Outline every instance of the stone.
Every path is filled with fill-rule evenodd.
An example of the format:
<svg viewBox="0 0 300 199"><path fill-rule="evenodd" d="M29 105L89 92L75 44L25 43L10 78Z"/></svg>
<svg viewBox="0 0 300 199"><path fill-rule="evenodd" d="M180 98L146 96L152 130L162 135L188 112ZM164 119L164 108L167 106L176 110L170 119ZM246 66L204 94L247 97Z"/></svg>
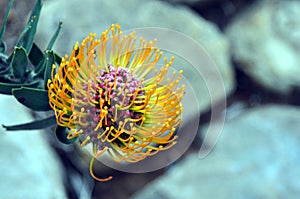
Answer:
<svg viewBox="0 0 300 199"><path fill-rule="evenodd" d="M43 199L50 199L57 198L62 199L67 198L63 183L60 161L47 142L43 131L17 131L7 132L1 125L0 130L0 137L1 141L0 148L0 168L1 172L0 176L1 180L0 187L1 198L20 198ZM0 95L0 107L1 111L0 118L1 124L10 125L26 122L34 120L30 115L27 109L16 101L12 96Z"/></svg>
<svg viewBox="0 0 300 199"><path fill-rule="evenodd" d="M234 199L245 198L263 198L267 199L280 198L298 198L300 191L300 183L298 179L300 172L299 166L300 162L299 154L300 154L300 108L287 105L266 105L264 106L242 111L238 116L226 122L219 140L217 144L211 153L201 160L198 153L193 153L189 155L182 161L172 166L166 171L164 175L151 182L143 189L135 194L131 199L148 199L152 198L165 199L198 198L230 198ZM204 134L207 128L203 128L202 131Z"/></svg>
<svg viewBox="0 0 300 199"><path fill-rule="evenodd" d="M300 23L298 19L300 16L300 1L257 1L253 6L236 16L226 30L226 34L230 40L232 50L233 58L238 64L239 68L247 74L254 80L271 91L283 94L289 94L295 86L299 86L300 80L299 76L300 72L299 58L300 48Z"/></svg>
<svg viewBox="0 0 300 199"><path fill-rule="evenodd" d="M166 2L150 0L149 1L131 0L126 1L118 0L105 1L105 0L98 1L88 0L84 1L76 0L72 1L72 6L69 2L61 0L46 1L41 14L36 41L41 48L45 47L47 42L44 38L50 38L56 28L59 20L63 21L62 31L56 43L54 48L60 55L69 54L76 41L80 41L91 32L95 32L99 35L113 23L120 23L124 33L133 28L144 37L152 39L160 35L166 40L158 38L157 46L164 46L168 49L163 49L167 54L174 50L180 53L173 64L184 69L184 75L186 80L190 82L198 99L198 103L201 111L205 111L210 109L214 105L225 99L227 94L231 93L235 87L234 77L230 59L229 44L226 38L215 25L207 21L185 6L173 6ZM187 42L181 40L176 40L176 37L180 37L193 43L193 47L187 48ZM148 31L147 27L156 27L154 34L150 33L152 29ZM199 112L195 105L192 111ZM197 66L193 66L188 61L195 63ZM171 30L169 35L168 30Z"/></svg>

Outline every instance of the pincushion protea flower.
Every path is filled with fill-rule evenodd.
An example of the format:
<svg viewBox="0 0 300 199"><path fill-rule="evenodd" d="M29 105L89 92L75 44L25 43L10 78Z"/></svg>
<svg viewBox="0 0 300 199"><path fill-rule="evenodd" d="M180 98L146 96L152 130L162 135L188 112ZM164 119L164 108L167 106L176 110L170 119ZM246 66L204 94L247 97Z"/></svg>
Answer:
<svg viewBox="0 0 300 199"><path fill-rule="evenodd" d="M53 64L52 76L48 83L50 105L55 112L58 125L70 128L68 136L69 140L78 136L82 146L91 143L94 157L98 158L106 151L114 161L137 162L162 150L170 149L176 142L176 130L181 122L181 113L183 109L181 102L184 94L184 85L178 87L182 72L174 72L170 78L166 77L174 58L173 56L169 61L164 57L164 66L157 70L158 62L164 53L154 46L155 41L147 41L141 37L138 43L134 32L123 37L119 24L113 24L109 29L102 33L100 39L96 39L96 34L90 34L81 44L77 42L70 56L65 56L57 69ZM95 178L91 168L94 161L93 157L90 166L91 175Z"/></svg>

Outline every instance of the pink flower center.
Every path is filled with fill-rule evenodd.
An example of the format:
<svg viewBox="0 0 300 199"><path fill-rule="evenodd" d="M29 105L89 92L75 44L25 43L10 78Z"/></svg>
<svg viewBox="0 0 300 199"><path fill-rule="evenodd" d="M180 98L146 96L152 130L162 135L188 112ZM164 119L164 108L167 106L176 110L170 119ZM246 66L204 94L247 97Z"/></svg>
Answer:
<svg viewBox="0 0 300 199"><path fill-rule="evenodd" d="M141 118L143 114L130 109L133 104L133 100L135 106L144 106L143 96L145 96L145 92L142 88L142 82L135 77L132 72L125 68L108 65L108 71L104 69L99 70L98 74L95 74L94 78L90 78L79 87L80 88L85 90L88 96L80 95L78 96L82 102L85 116L81 118L81 123L87 124L79 127L84 131L80 136L81 140L85 140L90 135L90 142L97 143L99 150L103 149L108 144L103 142L99 139L99 135L106 136L111 136L107 138L112 140L112 135L120 133L115 137L119 137L126 140L130 135L123 131L131 131L132 127L141 123ZM136 119L136 122L129 122L129 119ZM113 130L109 131L112 128L113 126ZM136 98L142 98L139 100ZM118 142L116 138L116 142Z"/></svg>

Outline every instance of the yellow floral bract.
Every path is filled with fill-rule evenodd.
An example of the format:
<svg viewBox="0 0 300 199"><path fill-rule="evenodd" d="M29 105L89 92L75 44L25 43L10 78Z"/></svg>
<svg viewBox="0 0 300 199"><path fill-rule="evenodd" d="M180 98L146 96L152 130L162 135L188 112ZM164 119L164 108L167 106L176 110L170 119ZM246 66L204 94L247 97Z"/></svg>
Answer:
<svg viewBox="0 0 300 199"><path fill-rule="evenodd" d="M93 153L96 158L107 152L113 160L118 161L137 162L148 156L156 154L158 151L167 149L173 146L176 142L177 137L175 133L181 122L181 114L183 110L181 102L184 94L184 85L178 87L182 72L178 73L174 71L171 76L167 78L168 71L175 57L169 60L165 57L163 66L158 70L157 65L163 54L158 47L154 46L156 40L147 42L145 39L136 37L134 32L124 36L121 31L119 25L114 24L97 39L95 34L90 34L81 44L77 43L70 55L63 58L59 67L53 66L52 77L48 82L50 105L54 111L57 119L57 124L69 128L69 139L79 136L82 146L91 143L93 147ZM121 68L137 79L140 84L129 95L128 82L122 82L123 86L118 88L116 75ZM99 80L99 70L110 72L108 66L114 67L117 71L113 82ZM123 111L138 115L137 119L128 117L120 119L118 114ZM124 98L117 103L112 103L112 91ZM98 113L91 113L92 108L97 109ZM125 106L124 101L130 99L130 103ZM97 124L91 129L96 120ZM100 96L99 100L95 96ZM110 109L113 105L115 109ZM108 110L115 110L114 112Z"/></svg>

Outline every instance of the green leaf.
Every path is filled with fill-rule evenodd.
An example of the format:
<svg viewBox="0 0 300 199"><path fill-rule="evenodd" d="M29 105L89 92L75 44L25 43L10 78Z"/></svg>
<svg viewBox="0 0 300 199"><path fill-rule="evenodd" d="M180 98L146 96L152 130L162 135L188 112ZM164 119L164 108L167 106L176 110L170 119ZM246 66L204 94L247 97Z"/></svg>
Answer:
<svg viewBox="0 0 300 199"><path fill-rule="evenodd" d="M55 33L54 34L51 39L46 49L47 50L51 50L58 36L61 29L62 23L61 21L60 21Z"/></svg>
<svg viewBox="0 0 300 199"><path fill-rule="evenodd" d="M13 96L22 104L27 107L35 111L47 111L52 110L49 104L48 92L47 90L34 88L20 87L22 88L13 89L12 92Z"/></svg>
<svg viewBox="0 0 300 199"><path fill-rule="evenodd" d="M0 76L7 75L11 72L11 68L9 67L3 68L5 67L1 68L0 72Z"/></svg>
<svg viewBox="0 0 300 199"><path fill-rule="evenodd" d="M53 51L46 51L46 59L45 63L44 76L44 88L47 89L47 85L48 79L52 78L51 77L51 73L53 64L55 64L55 53L54 55Z"/></svg>
<svg viewBox="0 0 300 199"><path fill-rule="evenodd" d="M36 31L39 19L42 6L42 4L41 0L37 0L34 9L32 11L29 21L32 19L34 19L34 21L32 25L32 27L28 33L29 34L26 34L24 39L26 40L26 44L27 44L25 48L28 51L26 52L30 52L31 47L32 47Z"/></svg>
<svg viewBox="0 0 300 199"><path fill-rule="evenodd" d="M36 66L42 61L44 54L40 49L34 42L30 52L29 53L28 57L31 63L35 66Z"/></svg>
<svg viewBox="0 0 300 199"><path fill-rule="evenodd" d="M1 28L0 36L0 40L3 40L3 38L5 34L6 30L6 26L9 14L11 9L14 2L14 0L10 0L9 4L4 17L3 20Z"/></svg>
<svg viewBox="0 0 300 199"><path fill-rule="evenodd" d="M27 70L28 64L28 59L27 54L24 48L22 47L15 47L13 54L13 56L11 64L13 74L15 78L21 79L21 81L24 81L25 79L24 75Z"/></svg>
<svg viewBox="0 0 300 199"><path fill-rule="evenodd" d="M6 61L8 57L5 53L1 52L0 53L0 62L3 63L8 63Z"/></svg>
<svg viewBox="0 0 300 199"><path fill-rule="evenodd" d="M46 55L44 55L43 58L35 68L35 74L36 72L35 76L37 77L42 76L42 78L44 74L44 70L46 62Z"/></svg>
<svg viewBox="0 0 300 199"><path fill-rule="evenodd" d="M38 80L33 82L22 84L24 83L6 83L0 82L0 93L3 94L12 95L12 89L24 87L38 87L40 85L40 81Z"/></svg>
<svg viewBox="0 0 300 199"><path fill-rule="evenodd" d="M44 86L46 90L47 88L47 83L49 78L50 80L51 76L52 68L53 64L55 64L57 58L55 54L52 50L47 50L45 53L45 54L42 61L39 63L35 70L35 76L38 77L42 77L44 80Z"/></svg>
<svg viewBox="0 0 300 199"><path fill-rule="evenodd" d="M54 52L55 56L55 62L60 65L62 58L58 55L55 53Z"/></svg>
<svg viewBox="0 0 300 199"><path fill-rule="evenodd" d="M28 51L26 47L25 49L26 44L26 40L24 38L27 33L32 27L33 26L31 26L34 20L31 21L31 22L27 24L27 25L21 34L17 43L15 47L15 49L18 48L23 48L27 54L27 52L31 52L29 50ZM11 63L14 57L14 53L16 51L13 51L13 53L8 57L6 61L7 63Z"/></svg>
<svg viewBox="0 0 300 199"><path fill-rule="evenodd" d="M75 142L76 141L78 137L77 137L70 139L67 138L68 134L68 128L57 125L56 130L56 135L59 141L65 144L71 144Z"/></svg>
<svg viewBox="0 0 300 199"><path fill-rule="evenodd" d="M13 56L13 52L6 60L7 63L11 63Z"/></svg>
<svg viewBox="0 0 300 199"><path fill-rule="evenodd" d="M25 28L25 29L21 35L17 44L18 47L23 46L26 50L26 52L30 52L30 51L32 47L36 31L39 18L41 9L42 8L42 4L41 0L37 0L30 17L26 27Z"/></svg>
<svg viewBox="0 0 300 199"><path fill-rule="evenodd" d="M29 35L30 30L32 30L32 26L35 20L35 18L32 18L28 23L22 32L20 36L16 45L16 47L22 47L27 51L25 52L30 52L31 47L28 51L28 47L29 45L27 40L26 38L28 33ZM12 58L12 55L8 58L8 59L10 62Z"/></svg>
<svg viewBox="0 0 300 199"><path fill-rule="evenodd" d="M15 48L22 48L20 47L24 48L26 53L29 52L30 52L32 46L33 41L32 41L30 46L27 39L26 39L28 34L30 33L30 30L32 30L34 21L35 18L34 18L30 20L21 34ZM14 55L14 51L6 60L7 63L11 63L13 59Z"/></svg>
<svg viewBox="0 0 300 199"><path fill-rule="evenodd" d="M3 53L0 52L0 76L4 74L8 74L6 73L10 68L8 63L7 65L6 58L7 60L7 55Z"/></svg>
<svg viewBox="0 0 300 199"><path fill-rule="evenodd" d="M16 125L7 126L5 125L1 125L8 131L25 130L32 130L43 129L52 126L56 124L56 118L55 116L52 116L39 120L34 121L27 123Z"/></svg>
<svg viewBox="0 0 300 199"><path fill-rule="evenodd" d="M6 13L4 17L0 33L0 52L4 53L5 51L6 53L6 46L3 40L3 38L5 34L6 30L6 26L9 14L11 9L14 2L14 0L11 0L9 3Z"/></svg>

